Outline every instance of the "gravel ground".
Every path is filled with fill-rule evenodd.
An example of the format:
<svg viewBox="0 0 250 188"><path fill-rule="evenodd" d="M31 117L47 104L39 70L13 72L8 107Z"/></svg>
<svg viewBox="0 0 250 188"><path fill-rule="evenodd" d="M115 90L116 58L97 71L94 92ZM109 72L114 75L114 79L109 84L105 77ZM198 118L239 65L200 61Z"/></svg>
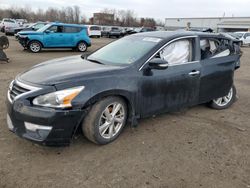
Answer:
<svg viewBox="0 0 250 188"><path fill-rule="evenodd" d="M224 188L250 188L250 140L249 136L250 130L250 63L250 48L243 48L242 66L235 74L235 83L239 98L237 102L229 109L221 111L212 110L203 105L198 106L178 112L166 114L142 120L141 119L137 128L126 127L124 131L116 141L108 145L98 146L93 144L80 135L74 139L70 147L54 148L39 146L20 138L8 131L6 121L6 109L5 104L6 94L9 82L20 72L38 63L54 58L79 54L70 50L47 50L35 55L23 50L14 37L10 37L10 48L6 52L11 61L7 64L0 64L0 104L2 104L0 115L0 187L77 187L148 187L189 188L203 187ZM88 51L92 51L108 43L111 39L93 39L93 45Z"/></svg>

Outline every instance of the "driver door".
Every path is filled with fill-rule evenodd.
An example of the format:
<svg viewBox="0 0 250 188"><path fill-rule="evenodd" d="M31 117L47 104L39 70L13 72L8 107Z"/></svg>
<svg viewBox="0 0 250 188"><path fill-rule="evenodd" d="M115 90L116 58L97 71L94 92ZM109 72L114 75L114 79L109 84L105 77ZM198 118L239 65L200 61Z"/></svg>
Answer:
<svg viewBox="0 0 250 188"><path fill-rule="evenodd" d="M197 55L196 56L197 43L197 39L192 37L187 38L174 41L167 45L163 49L159 51L154 58L159 58L163 59L168 62L169 65L167 69L163 70L149 69L146 65L141 72L142 76L141 87L142 103L141 108L141 112L142 116L146 117L151 115L179 109L183 107L190 106L198 103L199 95L200 76L201 66L199 61L196 61Z"/></svg>
<svg viewBox="0 0 250 188"><path fill-rule="evenodd" d="M64 43L63 32L62 34L63 30L63 26L60 26L54 25L52 26L45 31L44 36L44 43L45 47L64 47Z"/></svg>
<svg viewBox="0 0 250 188"><path fill-rule="evenodd" d="M245 44L248 44L246 45L250 44L250 33L246 33L244 36L244 40Z"/></svg>

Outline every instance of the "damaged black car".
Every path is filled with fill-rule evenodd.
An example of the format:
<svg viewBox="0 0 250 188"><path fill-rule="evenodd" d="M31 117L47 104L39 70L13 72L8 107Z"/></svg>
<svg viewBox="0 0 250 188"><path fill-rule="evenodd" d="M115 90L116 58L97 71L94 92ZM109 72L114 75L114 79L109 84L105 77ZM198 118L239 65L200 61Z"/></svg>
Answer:
<svg viewBox="0 0 250 188"><path fill-rule="evenodd" d="M240 47L231 39L219 34L196 32L148 32L128 36L111 43L88 56L74 56L52 60L35 66L17 76L10 84L7 96L7 123L10 130L21 137L43 145L68 145L77 130L81 129L86 138L97 144L107 144L115 140L120 134L126 124L136 125L138 119L150 116L200 104L207 104L211 107L219 110L229 108L236 100L236 89L234 85L234 71L240 67Z"/></svg>

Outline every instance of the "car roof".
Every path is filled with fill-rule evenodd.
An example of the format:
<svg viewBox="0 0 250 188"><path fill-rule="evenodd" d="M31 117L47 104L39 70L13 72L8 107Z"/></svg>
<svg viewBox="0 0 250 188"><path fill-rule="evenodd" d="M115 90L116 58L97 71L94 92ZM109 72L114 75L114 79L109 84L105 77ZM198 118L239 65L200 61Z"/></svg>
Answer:
<svg viewBox="0 0 250 188"><path fill-rule="evenodd" d="M190 36L211 37L216 37L214 38L220 37L224 37L223 35L216 33L199 32L187 31L153 31L151 32L146 32L135 34L134 35L134 36L151 37L161 38L163 39L174 38Z"/></svg>
<svg viewBox="0 0 250 188"><path fill-rule="evenodd" d="M84 25L73 24L61 23L57 22L59 23L55 22L52 22L51 25L65 26L78 27L85 27L86 29L86 26Z"/></svg>

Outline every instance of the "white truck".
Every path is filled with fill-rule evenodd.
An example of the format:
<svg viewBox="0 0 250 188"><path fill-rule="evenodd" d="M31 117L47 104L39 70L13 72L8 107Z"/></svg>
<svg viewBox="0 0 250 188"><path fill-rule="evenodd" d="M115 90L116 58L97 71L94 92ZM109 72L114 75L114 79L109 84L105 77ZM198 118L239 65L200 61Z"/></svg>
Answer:
<svg viewBox="0 0 250 188"><path fill-rule="evenodd" d="M16 20L8 18L4 18L0 23L0 31L2 32L6 32L7 29L7 32L10 28L19 27L19 25ZM9 32L5 33L8 34L8 33Z"/></svg>
<svg viewBox="0 0 250 188"><path fill-rule="evenodd" d="M246 45L250 45L250 32L235 32L234 34L238 39L239 40L241 41L241 46Z"/></svg>

